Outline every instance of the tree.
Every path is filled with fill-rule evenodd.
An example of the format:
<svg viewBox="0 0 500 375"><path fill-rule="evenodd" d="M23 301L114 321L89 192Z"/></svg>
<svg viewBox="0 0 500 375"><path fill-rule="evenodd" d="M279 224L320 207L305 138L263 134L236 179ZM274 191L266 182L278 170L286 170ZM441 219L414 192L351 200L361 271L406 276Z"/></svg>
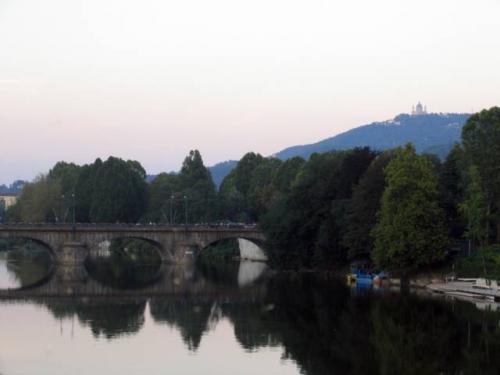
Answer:
<svg viewBox="0 0 500 375"><path fill-rule="evenodd" d="M377 223L372 232L374 239L373 261L378 268L396 269L402 271L404 280L406 280L409 272L423 266L436 262L444 257L444 250L448 243L444 219L444 214L439 204L439 195L437 181L437 177L429 160L423 156L418 156L413 146L409 143L406 147L397 149L393 160L391 160L385 169L386 187L382 196L380 214Z"/></svg>
<svg viewBox="0 0 500 375"><path fill-rule="evenodd" d="M245 198L241 192L237 189L235 181L236 181L236 170L234 169L222 180L217 197L218 207L218 214L220 219L228 220L243 221L247 220L245 201Z"/></svg>
<svg viewBox="0 0 500 375"><path fill-rule="evenodd" d="M500 242L500 107L494 107L488 110L484 110L471 116L463 127L462 134L462 141L465 153L470 160L472 164L476 165L481 179L485 195L487 206L487 215L489 219L493 219L496 225L496 240ZM489 227L487 231L489 235Z"/></svg>
<svg viewBox="0 0 500 375"><path fill-rule="evenodd" d="M377 220L377 212L379 211L381 198L385 187L385 182L384 169L394 156L393 151L387 151L375 158L372 162L363 176L353 190L352 198L347 209L346 225L347 229L342 240L343 245L348 248L348 259L365 258L369 259L373 246L373 238L369 235Z"/></svg>
<svg viewBox="0 0 500 375"><path fill-rule="evenodd" d="M92 202L90 208L90 220L93 222L137 222L144 212L147 204L147 187L144 176L137 167L137 163L131 163L115 157L109 157L97 170L93 179L95 184L92 194Z"/></svg>
<svg viewBox="0 0 500 375"><path fill-rule="evenodd" d="M6 219L6 208L5 201L2 199L0 199L0 223L4 222Z"/></svg>
<svg viewBox="0 0 500 375"><path fill-rule="evenodd" d="M79 222L90 222L91 218L90 213L93 201L95 190L98 184L97 178L97 174L103 164L102 159L98 158L91 164L82 166L77 181L75 189L76 208L76 220Z"/></svg>
<svg viewBox="0 0 500 375"><path fill-rule="evenodd" d="M198 150L192 150L184 160L180 173L160 173L150 184L148 190L149 199L147 211L142 220L157 222L184 223L186 220L191 223L196 223L209 222L215 217L216 209L216 194L215 187L209 170L204 165L201 155Z"/></svg>
<svg viewBox="0 0 500 375"><path fill-rule="evenodd" d="M276 193L280 195L291 193L290 192L295 182L297 175L304 165L306 163L304 159L300 157L294 157L283 162L279 167L274 176L273 183L276 188Z"/></svg>
<svg viewBox="0 0 500 375"><path fill-rule="evenodd" d="M270 207L274 201L277 190L274 181L274 177L282 163L279 159L273 158L265 158L253 171L247 198L250 217L258 220Z"/></svg>
<svg viewBox="0 0 500 375"><path fill-rule="evenodd" d="M48 178L52 180L58 180L61 186L62 192L65 194L74 192L75 188L81 169L81 168L73 163L59 162L54 165L54 167L48 172Z"/></svg>
<svg viewBox="0 0 500 375"><path fill-rule="evenodd" d="M452 238L457 239L462 238L464 230L464 226L463 219L458 211L458 206L463 201L464 191L464 172L466 169L463 149L461 145L456 144L452 149L444 162L441 166L439 173L439 184L442 206L444 210L446 222Z"/></svg>
<svg viewBox="0 0 500 375"><path fill-rule="evenodd" d="M483 246L487 239L486 223L487 217L486 199L481 185L481 181L477 166L470 166L468 173L468 182L465 195L465 201L458 205L459 210L466 219L467 225L464 236L474 243L478 243L480 247Z"/></svg>
<svg viewBox="0 0 500 375"><path fill-rule="evenodd" d="M261 155L251 152L244 155L242 159L238 163L235 169L235 173L236 177L235 182L236 188L246 197L248 196L248 192L250 188L251 184L252 176L255 169L260 164L265 160Z"/></svg>
<svg viewBox="0 0 500 375"><path fill-rule="evenodd" d="M187 207L188 221L192 223L209 222L214 218L216 207L216 190L209 170L204 165L201 155L198 150L192 150L184 160L179 176L179 183L180 193L176 196L178 204L183 205L182 213Z"/></svg>
<svg viewBox="0 0 500 375"><path fill-rule="evenodd" d="M342 263L346 257L346 251L341 241L345 225L346 210L352 194L352 189L369 166L376 154L367 148L361 148L348 151L313 154L310 159L301 167L293 181L289 192L283 192L263 217L261 224L266 233L270 248L269 254L272 262L282 267L298 268L303 267L316 267L327 268L336 263ZM298 161L298 165L303 164Z"/></svg>
<svg viewBox="0 0 500 375"><path fill-rule="evenodd" d="M64 211L62 196L62 190L60 182L47 176L41 175L34 181L25 185L19 198L12 212L18 215L17 219L21 221L30 222L54 222L61 221L61 216Z"/></svg>
<svg viewBox="0 0 500 375"><path fill-rule="evenodd" d="M148 196L149 196L147 212L145 216L145 221L173 223L180 220L179 216L180 214L177 200L178 200L180 190L179 183L179 176L173 173L159 173L156 177L148 186Z"/></svg>
<svg viewBox="0 0 500 375"><path fill-rule="evenodd" d="M273 191L272 182L273 176L278 163L281 163L275 159L267 159L258 154L251 152L244 155L237 165L222 182L218 195L220 214L220 218L246 222L255 222L262 213L264 209L263 201L271 196Z"/></svg>

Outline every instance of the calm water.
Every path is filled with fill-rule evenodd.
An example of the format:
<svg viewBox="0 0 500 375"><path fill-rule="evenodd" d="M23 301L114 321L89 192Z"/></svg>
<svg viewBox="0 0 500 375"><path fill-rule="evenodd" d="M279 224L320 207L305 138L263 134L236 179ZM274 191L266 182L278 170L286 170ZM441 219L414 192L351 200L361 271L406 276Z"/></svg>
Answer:
<svg viewBox="0 0 500 375"><path fill-rule="evenodd" d="M139 290L116 292L123 286L124 274L141 281L144 276L133 276L133 268L114 274L105 269L97 275L101 283L106 272L113 278L108 284L115 288L114 296L105 295L81 298L34 298L0 300L0 375L59 374L367 374L498 374L500 370L500 313L478 309L475 304L410 295L403 298L398 292L349 289L339 280L323 276L270 273L261 263L224 265L206 264L183 272L184 279L173 278L176 287L164 295L141 295ZM20 280L18 268L5 266L0 266L0 280Z"/></svg>
<svg viewBox="0 0 500 375"><path fill-rule="evenodd" d="M7 250L0 250L0 289L17 288L32 286L46 277L52 268L51 257L47 251L36 248L15 248Z"/></svg>

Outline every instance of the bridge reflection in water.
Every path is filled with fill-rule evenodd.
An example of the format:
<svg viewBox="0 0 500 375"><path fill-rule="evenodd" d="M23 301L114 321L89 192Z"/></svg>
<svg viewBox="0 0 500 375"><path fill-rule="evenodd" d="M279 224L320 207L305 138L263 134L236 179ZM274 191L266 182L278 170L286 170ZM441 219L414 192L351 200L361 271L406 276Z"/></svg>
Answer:
<svg viewBox="0 0 500 375"><path fill-rule="evenodd" d="M324 275L264 272L254 283L238 286L239 266L202 267L176 267L164 269L164 277L159 283L140 290L119 291L100 286L86 292L95 294L66 297L36 296L34 292L43 288L23 291L0 302L0 328L2 335L0 342L0 372L11 373L2 369L2 359L23 357L16 348L23 348L27 367L36 356L41 361L28 371L17 373L71 373L70 368L98 368L96 374L121 373L200 373L200 366L217 374L235 373L252 374L258 365L267 373L320 375L333 373L354 374L498 374L500 357L494 354L500 350L499 312L479 311L471 304L405 295L388 291L382 294L348 289L341 281ZM42 350L36 336L50 337L54 346ZM53 354L51 371L41 371L52 349ZM274 352L276 361L270 363L258 355ZM245 350L245 354L233 357L235 345ZM190 352L188 356L178 347L179 335L184 351ZM92 356L88 360L81 353Z"/></svg>
<svg viewBox="0 0 500 375"><path fill-rule="evenodd" d="M113 286L113 280L105 280L110 275L96 275L88 272L87 267L83 264L78 267L58 265L52 269L48 275L33 285L24 288L0 289L0 298L52 297L63 297L72 296L76 297L103 296L142 296L178 294L216 293L221 293L220 283L215 283L200 275L200 271L195 263L180 265L173 265L161 263L153 274L148 274L149 282L145 285L123 289ZM253 284L270 272L266 264L261 262L243 261L242 262L230 264L232 281L231 290L236 286L248 286ZM134 280L136 275L126 275ZM219 265L222 269L229 266ZM147 273L151 268L146 268Z"/></svg>

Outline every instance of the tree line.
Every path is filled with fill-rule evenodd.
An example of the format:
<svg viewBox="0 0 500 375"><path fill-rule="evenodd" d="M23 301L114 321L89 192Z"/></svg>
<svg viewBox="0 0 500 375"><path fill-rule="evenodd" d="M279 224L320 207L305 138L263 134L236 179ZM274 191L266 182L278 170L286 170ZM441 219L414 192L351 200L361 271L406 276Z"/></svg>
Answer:
<svg viewBox="0 0 500 375"><path fill-rule="evenodd" d="M472 249L500 242L500 108L494 107L471 116L463 128L461 144L457 144L442 163L435 155L417 154L412 144L381 152L365 148L314 154L307 160L297 157L283 161L276 158L267 158L255 153L247 153L224 179L218 192L198 150L191 151L184 161L180 173L160 173L152 182L147 183L144 168L136 161L126 161L111 157L105 161L98 159L92 164L81 166L60 162L47 174L26 185L17 204L10 208L7 216L11 221L46 222L68 222L74 213L76 222L114 222L205 223L220 221L258 223L267 236L271 261L280 266L288 268L328 267L360 259L371 260L379 268L413 269L440 261L455 246L468 239Z"/></svg>
<svg viewBox="0 0 500 375"><path fill-rule="evenodd" d="M150 183L146 183L146 172L139 162L112 157L104 161L97 159L94 163L81 166L71 163L59 162L45 175L41 175L33 181L25 185L16 204L10 207L7 213L7 220L12 222L99 223L135 223L140 222L169 223L202 222L209 221L215 213L214 207L216 198L216 191L208 170L203 164L200 153L194 149L185 159L179 173L161 173Z"/></svg>

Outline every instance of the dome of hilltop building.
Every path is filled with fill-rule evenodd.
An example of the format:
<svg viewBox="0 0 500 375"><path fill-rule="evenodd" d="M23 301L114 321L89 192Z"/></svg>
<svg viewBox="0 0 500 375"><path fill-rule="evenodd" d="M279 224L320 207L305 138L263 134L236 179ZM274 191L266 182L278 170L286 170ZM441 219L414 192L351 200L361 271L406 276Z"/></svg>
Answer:
<svg viewBox="0 0 500 375"><path fill-rule="evenodd" d="M427 110L425 105L424 107L419 101L417 105L412 107L412 115L422 115L427 114Z"/></svg>

